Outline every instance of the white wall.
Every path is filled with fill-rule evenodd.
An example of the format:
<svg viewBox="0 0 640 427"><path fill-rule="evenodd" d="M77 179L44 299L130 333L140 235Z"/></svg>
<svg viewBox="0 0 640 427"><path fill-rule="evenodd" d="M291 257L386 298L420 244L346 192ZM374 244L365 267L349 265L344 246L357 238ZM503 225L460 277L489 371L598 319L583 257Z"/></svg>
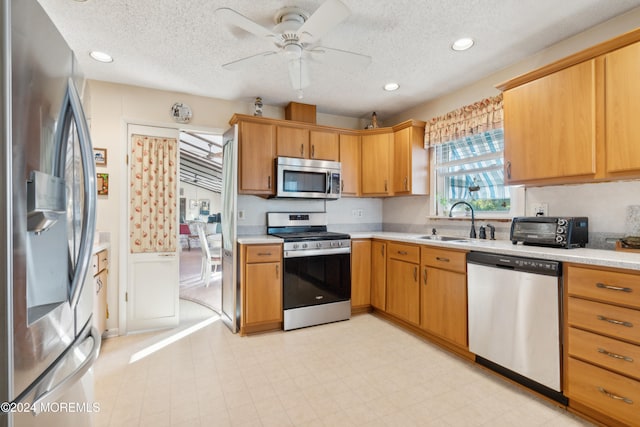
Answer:
<svg viewBox="0 0 640 427"><path fill-rule="evenodd" d="M209 215L200 215L199 203L198 202L202 200L208 200L210 204L210 214L218 213L222 211L222 207L221 194L201 188L187 182L180 182L179 186L180 190L180 198L186 198L186 205L185 220L197 220L206 221L208 216ZM196 201L196 207L192 207L190 201Z"/></svg>
<svg viewBox="0 0 640 427"><path fill-rule="evenodd" d="M408 109L391 119L390 123L398 123L411 118L426 121L465 105L471 104L484 98L500 94L495 86L510 79L637 28L640 21L640 7L550 47L526 59L489 76L480 79L473 84L442 97ZM556 186L527 189L526 194L526 213L531 214L531 206L539 201L549 203L549 215L585 215L590 217L590 231L598 234L597 238L603 239L606 234L621 233L626 221L626 206L640 204L639 198L640 181L624 183L590 184L567 186ZM427 220L429 201L428 197L420 198L394 198L386 199L383 206L384 229L421 232L430 231L432 227L458 233L467 231L470 225L457 223L446 220ZM501 238L508 237L508 228L506 224L497 223Z"/></svg>
<svg viewBox="0 0 640 427"><path fill-rule="evenodd" d="M97 231L109 233L111 243L110 270L108 289L108 302L110 310L110 317L107 321L107 328L117 332L119 315L118 304L120 289L121 264L127 255L121 256L122 237L127 212L122 192L126 187L127 168L125 163L126 149L126 128L128 123L221 133L230 127L228 122L234 113L253 114L253 100L248 102L224 100L97 81L88 81L89 94L87 109L93 146L108 149L108 165L97 171L109 173L110 185L110 195L98 199ZM170 117L169 111L174 102L182 102L190 106L193 112L192 122L187 125L176 124ZM328 114L318 114L318 124L329 125L357 129L361 127L360 119L335 116ZM284 119L284 108L265 105L262 112L265 117Z"/></svg>

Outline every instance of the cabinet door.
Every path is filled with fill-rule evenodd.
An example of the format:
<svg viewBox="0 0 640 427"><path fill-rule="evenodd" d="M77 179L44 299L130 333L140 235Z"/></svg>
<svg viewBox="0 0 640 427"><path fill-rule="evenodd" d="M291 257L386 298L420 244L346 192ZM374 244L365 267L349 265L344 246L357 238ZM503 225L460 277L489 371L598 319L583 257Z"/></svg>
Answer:
<svg viewBox="0 0 640 427"><path fill-rule="evenodd" d="M394 259L389 259L387 263L387 312L411 323L419 324L420 308L419 268L418 264L401 261Z"/></svg>
<svg viewBox="0 0 640 427"><path fill-rule="evenodd" d="M424 329L463 347L467 347L467 308L466 275L461 273L456 273L429 267L423 265L422 269L421 314L421 327Z"/></svg>
<svg viewBox="0 0 640 427"><path fill-rule="evenodd" d="M339 159L341 163L341 192L343 196L360 196L360 168L361 157L360 136L354 135L343 135L339 136Z"/></svg>
<svg viewBox="0 0 640 427"><path fill-rule="evenodd" d="M392 133L362 135L362 195L378 195L382 196L390 194L391 187L390 178L391 165L393 160L392 137Z"/></svg>
<svg viewBox="0 0 640 427"><path fill-rule="evenodd" d="M351 273L352 277L351 286L351 303L352 307L365 307L371 305L371 240L352 240L351 245Z"/></svg>
<svg viewBox="0 0 640 427"><path fill-rule="evenodd" d="M260 263L246 264L245 268L246 274L246 280L245 311L244 313L246 325L253 324L271 322L281 322L283 317L282 298L281 273L281 262L270 262L268 263Z"/></svg>
<svg viewBox="0 0 640 427"><path fill-rule="evenodd" d="M409 127L395 132L394 136L393 185L393 189L394 193L411 193L411 130L413 130Z"/></svg>
<svg viewBox="0 0 640 427"><path fill-rule="evenodd" d="M241 122L240 127L239 161L240 165L240 178L239 193L244 194L261 194L270 195L274 194L275 185L274 178L275 138L275 126L269 124Z"/></svg>
<svg viewBox="0 0 640 427"><path fill-rule="evenodd" d="M298 128L282 126L277 126L277 156L304 158L309 158L309 130L304 128Z"/></svg>
<svg viewBox="0 0 640 427"><path fill-rule="evenodd" d="M376 308L386 312L386 243L377 241L373 241L371 251L371 305Z"/></svg>
<svg viewBox="0 0 640 427"><path fill-rule="evenodd" d="M309 134L310 149L309 156L312 159L338 161L339 159L339 138L338 133L325 131L311 130Z"/></svg>
<svg viewBox="0 0 640 427"><path fill-rule="evenodd" d="M640 169L640 121L637 116L640 111L640 52L640 42L615 51L605 56L605 93L606 165L607 172L626 172Z"/></svg>
<svg viewBox="0 0 640 427"><path fill-rule="evenodd" d="M595 59L565 69L504 92L505 172L505 182L509 184L548 179L581 176L593 176L595 172L596 98Z"/></svg>

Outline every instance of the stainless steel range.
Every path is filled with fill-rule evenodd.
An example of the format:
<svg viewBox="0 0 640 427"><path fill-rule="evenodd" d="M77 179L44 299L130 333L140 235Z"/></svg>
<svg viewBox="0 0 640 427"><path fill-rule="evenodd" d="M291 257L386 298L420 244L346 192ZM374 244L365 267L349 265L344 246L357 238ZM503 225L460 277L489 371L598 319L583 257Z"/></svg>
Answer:
<svg viewBox="0 0 640 427"><path fill-rule="evenodd" d="M288 330L349 319L351 312L351 267L350 263L351 243L349 234L327 232L327 213L267 213L268 234L284 239L284 260L283 291L284 329Z"/></svg>

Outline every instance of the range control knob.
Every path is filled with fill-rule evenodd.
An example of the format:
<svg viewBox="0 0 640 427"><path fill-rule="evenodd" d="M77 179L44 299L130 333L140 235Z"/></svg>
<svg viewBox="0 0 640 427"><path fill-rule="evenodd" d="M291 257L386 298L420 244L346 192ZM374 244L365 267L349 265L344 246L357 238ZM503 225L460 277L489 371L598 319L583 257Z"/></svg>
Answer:
<svg viewBox="0 0 640 427"><path fill-rule="evenodd" d="M560 235L557 235L555 239L557 243L562 243L564 240L564 236Z"/></svg>
<svg viewBox="0 0 640 427"><path fill-rule="evenodd" d="M563 226L567 224L567 220L563 218L559 218L557 222L558 226Z"/></svg>
<svg viewBox="0 0 640 427"><path fill-rule="evenodd" d="M322 244L319 242L317 242L316 245L317 248L321 248Z"/></svg>
<svg viewBox="0 0 640 427"><path fill-rule="evenodd" d="M293 246L293 248L294 250L299 248L299 244L298 243L294 243Z"/></svg>
<svg viewBox="0 0 640 427"><path fill-rule="evenodd" d="M303 249L306 249L308 247L307 243L303 243L302 246Z"/></svg>
<svg viewBox="0 0 640 427"><path fill-rule="evenodd" d="M558 226L556 232L558 234L564 234L566 232L566 228L562 226Z"/></svg>

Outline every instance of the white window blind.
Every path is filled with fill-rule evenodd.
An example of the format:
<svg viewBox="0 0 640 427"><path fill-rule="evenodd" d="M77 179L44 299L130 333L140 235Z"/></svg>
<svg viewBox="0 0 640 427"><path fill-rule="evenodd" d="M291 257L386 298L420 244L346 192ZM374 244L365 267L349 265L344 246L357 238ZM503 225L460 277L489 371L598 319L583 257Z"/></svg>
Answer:
<svg viewBox="0 0 640 427"><path fill-rule="evenodd" d="M465 201L471 204L476 212L509 212L511 205L511 198L509 187L504 185L503 157L504 147L504 134L502 129L495 129L448 142L435 146L435 171L437 202L437 214L448 214L447 207L458 201Z"/></svg>

